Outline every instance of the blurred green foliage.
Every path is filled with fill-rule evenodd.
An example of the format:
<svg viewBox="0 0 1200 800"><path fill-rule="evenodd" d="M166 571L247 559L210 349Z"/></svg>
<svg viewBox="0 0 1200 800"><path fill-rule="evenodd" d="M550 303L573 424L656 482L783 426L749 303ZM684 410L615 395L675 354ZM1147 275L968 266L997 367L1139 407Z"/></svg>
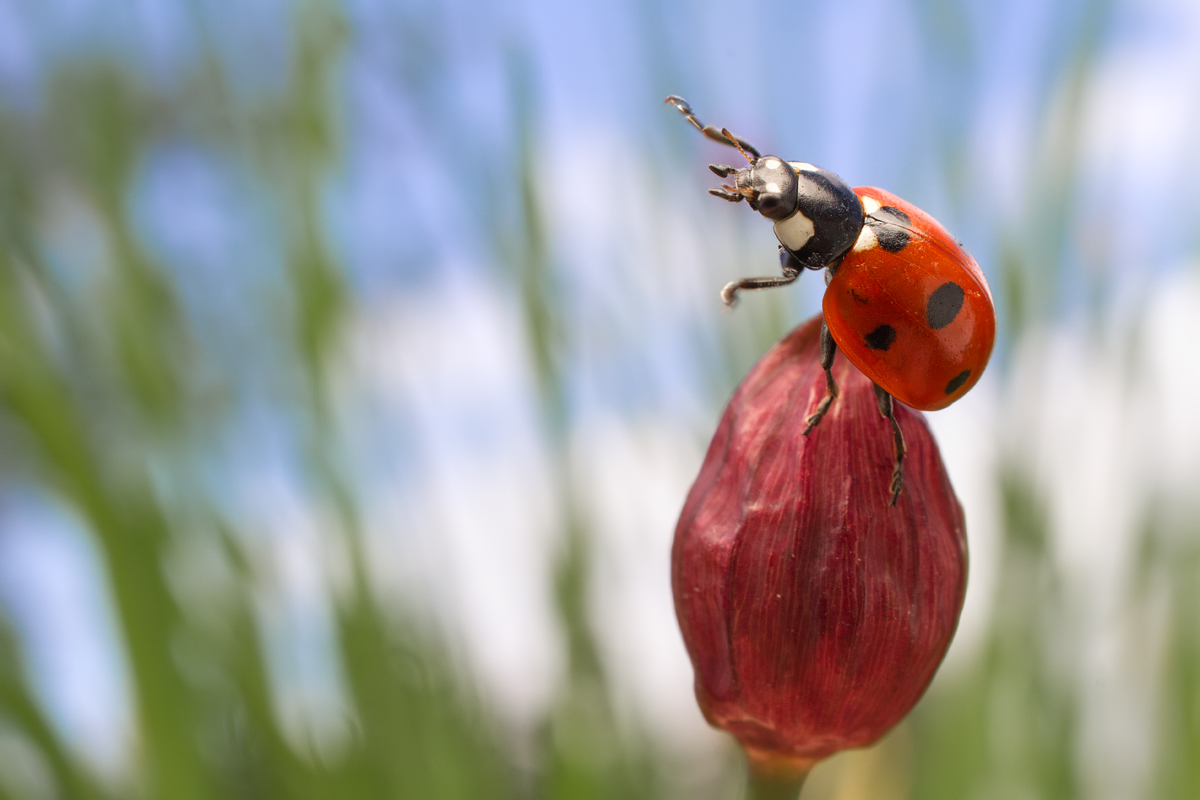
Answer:
<svg viewBox="0 0 1200 800"><path fill-rule="evenodd" d="M295 7L288 83L272 96L246 104L217 60L207 58L177 93L163 93L111 60L95 57L59 65L37 111L5 111L0 123L0 395L7 420L5 469L10 478L43 486L78 510L96 538L114 597L138 715L136 770L117 782L97 776L46 717L25 674L18 641L4 627L0 659L0 721L16 730L44 760L55 796L78 798L497 798L535 796L582 798L659 797L653 751L624 737L615 720L586 615L587 535L577 510L567 505L557 593L569 654L569 671L536 742L536 767L517 767L507 736L428 626L396 620L368 587L353 492L338 463L326 370L346 309L346 279L327 242L322 204L331 169L340 157L336 87L346 24L336 9L312 2ZM332 754L294 740L281 722L253 593L262 578L219 505L195 485L189 454L234 414L243 378L186 315L175 276L146 252L131 216L129 197L141 156L158 141L181 136L220 150L250 176L277 216L286 269L266 291L224 312L265 318L254 328L273 337L269 363L240 363L282 383L268 391L279 412L298 420L308 489L337 516L352 563L350 586L337 605L334 636L351 705L352 729ZM550 273L525 129L518 161L522 223L517 239L496 244L510 259L524 305L549 440L565 469L565 433ZM58 275L37 238L46 190L56 182L65 184L94 214L108 251L88 292L71 291L77 275ZM181 607L165 568L180 537L213 538L232 579L222 587L217 620ZM0 798L29 785L0 779Z"/></svg>

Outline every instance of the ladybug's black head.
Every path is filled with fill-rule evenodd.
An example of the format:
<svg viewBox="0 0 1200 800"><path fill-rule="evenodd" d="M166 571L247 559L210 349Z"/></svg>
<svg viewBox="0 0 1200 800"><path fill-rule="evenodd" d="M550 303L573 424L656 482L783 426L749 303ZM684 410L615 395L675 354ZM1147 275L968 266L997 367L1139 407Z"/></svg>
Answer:
<svg viewBox="0 0 1200 800"><path fill-rule="evenodd" d="M775 221L781 220L791 215L797 209L798 183L796 171L790 164L775 156L764 156L754 160L748 168L741 169L718 165L709 165L711 170L720 177L734 176L733 184L710 191L715 195L734 202L745 200L754 210Z"/></svg>
<svg viewBox="0 0 1200 800"><path fill-rule="evenodd" d="M733 177L731 182L709 192L731 202L747 201L751 208L774 221L775 234L794 262L808 269L820 269L837 264L855 243L865 223L863 207L853 189L835 174L803 162L786 162L775 156L764 156L751 144L728 130L701 123L685 100L672 94L665 101L676 107L694 127L711 140L738 150L750 164L745 168L710 164L710 170L723 179ZM730 286L745 288L752 288L739 283Z"/></svg>
<svg viewBox="0 0 1200 800"><path fill-rule="evenodd" d="M804 162L785 162L774 156L754 158L748 168L709 165L712 172L733 181L709 193L732 202L746 201L752 208L773 221L776 235L780 242L802 266L812 269L820 269L839 261L856 241L864 224L863 209L854 191L837 175Z"/></svg>

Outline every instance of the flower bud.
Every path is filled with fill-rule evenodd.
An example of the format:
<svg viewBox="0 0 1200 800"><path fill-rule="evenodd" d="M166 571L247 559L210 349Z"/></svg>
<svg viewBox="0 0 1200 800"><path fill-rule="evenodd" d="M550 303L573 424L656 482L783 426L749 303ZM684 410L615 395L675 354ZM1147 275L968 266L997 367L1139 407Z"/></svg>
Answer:
<svg viewBox="0 0 1200 800"><path fill-rule="evenodd" d="M798 327L768 352L745 379L730 400L678 522L672 554L672 582L677 615L694 668L696 697L709 723L734 735L757 763L804 765L843 749L870 745L897 723L925 692L953 636L964 598L967 562L963 515L924 417L896 402L895 413L907 444L903 488L896 506L889 505L894 445L889 421L880 415L872 383L839 354L832 368L841 392L824 418L806 439L805 420L825 393L817 318Z"/></svg>

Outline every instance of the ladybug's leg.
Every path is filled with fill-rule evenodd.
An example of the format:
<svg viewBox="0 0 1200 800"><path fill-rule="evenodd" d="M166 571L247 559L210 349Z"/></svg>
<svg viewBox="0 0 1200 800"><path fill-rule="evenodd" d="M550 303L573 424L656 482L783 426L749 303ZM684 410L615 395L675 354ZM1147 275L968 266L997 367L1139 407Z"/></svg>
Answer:
<svg viewBox="0 0 1200 800"><path fill-rule="evenodd" d="M906 451L906 447L900 426L894 415L893 398L878 385L874 384L875 393L881 415L890 420L892 428L894 452L894 466L890 486L892 505L896 505L902 484L902 466Z"/></svg>
<svg viewBox="0 0 1200 800"><path fill-rule="evenodd" d="M696 117L689 104L681 97L670 95L665 101L678 109L692 125L708 138L721 144L736 148L752 161L756 160L761 157L760 152L752 145L739 137L735 136L726 129L718 129L711 125L704 125Z"/></svg>
<svg viewBox="0 0 1200 800"><path fill-rule="evenodd" d="M721 291L721 297L726 306L733 306L737 299L737 292L741 290L757 290L787 285L796 281L800 274L802 266L789 251L781 246L779 247L782 275L779 277L762 277L744 278L727 284Z"/></svg>
<svg viewBox="0 0 1200 800"><path fill-rule="evenodd" d="M818 424L829 409L833 401L840 393L832 374L832 367L837 347L827 325L823 319L821 329L820 347L821 351L821 366L825 373L827 389L826 395L819 403L816 409L806 420L804 435L808 436L812 429Z"/></svg>

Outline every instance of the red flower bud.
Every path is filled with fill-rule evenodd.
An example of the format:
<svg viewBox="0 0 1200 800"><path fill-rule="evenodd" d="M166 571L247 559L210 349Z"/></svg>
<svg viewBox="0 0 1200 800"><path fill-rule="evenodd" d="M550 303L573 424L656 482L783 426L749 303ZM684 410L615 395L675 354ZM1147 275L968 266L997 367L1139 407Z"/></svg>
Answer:
<svg viewBox="0 0 1200 800"><path fill-rule="evenodd" d="M870 745L897 723L923 694L950 644L964 600L967 562L963 515L924 417L896 402L895 413L907 444L903 488L896 506L889 505L894 442L889 421L880 415L872 383L839 354L832 369L841 391L824 420L805 438L805 419L826 392L819 360L819 317L798 327L765 355L736 391L726 409L677 525L672 556L672 583L677 615L694 668L696 697L709 723L734 735L754 760L801 766L846 748Z"/></svg>

